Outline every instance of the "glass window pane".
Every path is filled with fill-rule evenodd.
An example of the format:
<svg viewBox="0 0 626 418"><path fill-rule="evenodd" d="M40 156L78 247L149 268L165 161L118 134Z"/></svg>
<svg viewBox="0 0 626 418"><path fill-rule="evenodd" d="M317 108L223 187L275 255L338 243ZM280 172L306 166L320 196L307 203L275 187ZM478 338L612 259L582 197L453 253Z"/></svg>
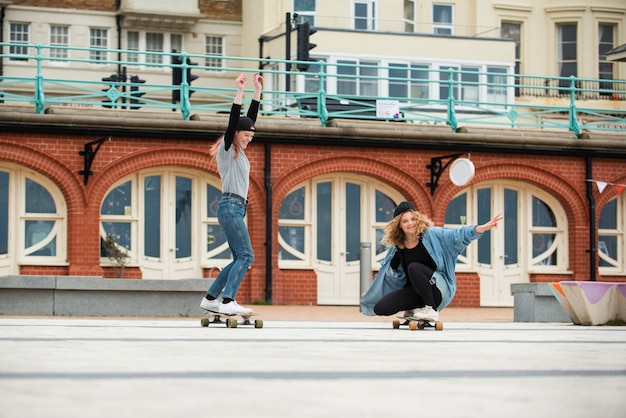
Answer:
<svg viewBox="0 0 626 418"><path fill-rule="evenodd" d="M217 218L217 208L222 195L221 190L207 183L206 188L207 205L207 209L206 218Z"/></svg>
<svg viewBox="0 0 626 418"><path fill-rule="evenodd" d="M429 78L428 65L412 65L410 74L411 78L411 91L410 98L429 98L429 84L428 82Z"/></svg>
<svg viewBox="0 0 626 418"><path fill-rule="evenodd" d="M219 224L208 224L207 227L207 253L215 250L221 246L227 241L224 232ZM220 254L214 255L215 258L224 258L228 259L232 258L229 248L227 247L225 251Z"/></svg>
<svg viewBox="0 0 626 418"><path fill-rule="evenodd" d="M101 207L101 215L130 215L131 211L131 182L129 181L118 186L107 194Z"/></svg>
<svg viewBox="0 0 626 418"><path fill-rule="evenodd" d="M9 222L8 218L9 206L9 173L0 171L0 255L4 255L8 254L8 228Z"/></svg>
<svg viewBox="0 0 626 418"><path fill-rule="evenodd" d="M408 65L404 64L395 64L391 63L389 66L389 96L393 98L404 98L408 97Z"/></svg>
<svg viewBox="0 0 626 418"><path fill-rule="evenodd" d="M191 237L192 195L191 191L192 187L192 181L188 178L176 176L176 211L175 215L176 235L176 259L191 257Z"/></svg>
<svg viewBox="0 0 626 418"><path fill-rule="evenodd" d="M146 33L146 51L151 52L164 52L164 38L162 33ZM162 55L156 54L146 54L146 62L151 63L161 63L163 58Z"/></svg>
<svg viewBox="0 0 626 418"><path fill-rule="evenodd" d="M326 61L325 59L315 58L315 60L310 63L307 71L303 72L305 76L305 84L304 91L308 93L315 93L321 89L328 92L327 87L328 82L326 77L322 78L322 86L320 86L320 78L315 74L319 73L322 68L317 62L320 61Z"/></svg>
<svg viewBox="0 0 626 418"><path fill-rule="evenodd" d="M26 213L56 213L56 205L50 193L41 185L29 179L26 179L25 184L25 207Z"/></svg>
<svg viewBox="0 0 626 418"><path fill-rule="evenodd" d="M533 227L555 227L557 226L555 217L554 213L550 207L546 203L534 196L533 195L532 202L533 209L532 217Z"/></svg>
<svg viewBox="0 0 626 418"><path fill-rule="evenodd" d="M305 189L306 188L302 187L288 194L282 202L279 212L279 219L284 220L304 220Z"/></svg>
<svg viewBox="0 0 626 418"><path fill-rule="evenodd" d="M362 96L378 96L378 86L376 77L378 76L378 69L373 67L378 66L378 62L372 62L362 61L361 63L362 67L359 67L360 79L359 94Z"/></svg>
<svg viewBox="0 0 626 418"><path fill-rule="evenodd" d="M433 5L433 22L437 23L452 24L452 6L448 5Z"/></svg>
<svg viewBox="0 0 626 418"><path fill-rule="evenodd" d="M505 189L504 192L504 229L505 247L504 251L505 255L505 265L512 265L518 263L518 192L510 189Z"/></svg>
<svg viewBox="0 0 626 418"><path fill-rule="evenodd" d="M600 235L598 244L599 244L598 249L601 254L607 257L613 261L613 263L608 262L601 257L599 257L599 265L602 267L615 267L617 264L617 236L606 236Z"/></svg>
<svg viewBox="0 0 626 418"><path fill-rule="evenodd" d="M113 239L117 245L128 250L131 248L131 222L102 222L102 226L106 235L111 235ZM109 257L104 246L101 238L101 257Z"/></svg>
<svg viewBox="0 0 626 418"><path fill-rule="evenodd" d="M375 220L377 223L388 222L393 218L393 214L396 204L391 198L380 191L376 190L375 194L376 206L376 211Z"/></svg>
<svg viewBox="0 0 626 418"><path fill-rule="evenodd" d="M128 31L127 34L127 50L132 51L139 51L139 32L133 31ZM127 53L127 60L131 62L139 62L139 55L136 53Z"/></svg>
<svg viewBox="0 0 626 418"><path fill-rule="evenodd" d="M360 252L361 230L361 186L351 183L346 183L345 207L346 243L345 253L347 262L355 261L359 259Z"/></svg>
<svg viewBox="0 0 626 418"><path fill-rule="evenodd" d="M477 190L478 220L477 224L482 224L488 222L491 218L491 189L487 188ZM478 262L487 265L491 264L491 231L486 231L477 243L478 249Z"/></svg>
<svg viewBox="0 0 626 418"><path fill-rule="evenodd" d="M287 245L279 245L279 254L278 256L280 260L302 260L304 251L304 239L305 229L304 227L286 226L282 226L277 229L280 237Z"/></svg>
<svg viewBox="0 0 626 418"><path fill-rule="evenodd" d="M355 29L359 30L363 30L367 29L367 5L360 3L354 5L355 22L354 23Z"/></svg>
<svg viewBox="0 0 626 418"><path fill-rule="evenodd" d="M45 246L35 251L28 251L31 247L35 246L45 240L49 239L55 223L54 221L45 221L38 220L34 221L25 221L25 245L26 255L33 256L56 256L56 237L52 238Z"/></svg>
<svg viewBox="0 0 626 418"><path fill-rule="evenodd" d="M323 182L316 185L317 211L317 220L316 218L317 229L316 233L317 239L317 247L316 256L318 260L325 261L331 261L331 248L332 226L331 210L332 198L332 182Z"/></svg>
<svg viewBox="0 0 626 418"><path fill-rule="evenodd" d="M338 94L349 95L356 95L356 72L355 61L338 60L337 73L337 90ZM351 77L340 77L342 75Z"/></svg>
<svg viewBox="0 0 626 418"><path fill-rule="evenodd" d="M160 248L161 238L161 176L149 176L144 178L144 248L145 246L144 255L148 257L153 257L157 258L161 256Z"/></svg>
<svg viewBox="0 0 626 418"><path fill-rule="evenodd" d="M450 225L456 225L460 224L463 225L466 223L467 207L467 193L463 193L452 200L448 205L444 218L444 223Z"/></svg>
<svg viewBox="0 0 626 418"><path fill-rule="evenodd" d="M606 204L602 210L599 220L599 229L617 230L617 199L615 198L606 203Z"/></svg>
<svg viewBox="0 0 626 418"><path fill-rule="evenodd" d="M307 11L311 12L316 10L316 0L294 0L293 5L294 3L294 11Z"/></svg>
<svg viewBox="0 0 626 418"><path fill-rule="evenodd" d="M462 67L461 69L462 73L460 74L461 78L461 99L467 101L472 101L474 102L479 100L478 86L479 78L478 72L478 68L474 67Z"/></svg>

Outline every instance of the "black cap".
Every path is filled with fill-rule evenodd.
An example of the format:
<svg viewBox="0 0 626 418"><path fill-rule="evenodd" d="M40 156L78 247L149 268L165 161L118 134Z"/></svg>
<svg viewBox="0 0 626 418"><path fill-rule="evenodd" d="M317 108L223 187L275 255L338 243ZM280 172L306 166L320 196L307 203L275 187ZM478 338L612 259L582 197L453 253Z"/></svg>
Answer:
<svg viewBox="0 0 626 418"><path fill-rule="evenodd" d="M255 123L251 118L244 116L239 119L236 130L247 131L249 131L256 132Z"/></svg>
<svg viewBox="0 0 626 418"><path fill-rule="evenodd" d="M394 218L399 215L409 210L416 210L415 206L411 203L407 201L402 201L394 210Z"/></svg>

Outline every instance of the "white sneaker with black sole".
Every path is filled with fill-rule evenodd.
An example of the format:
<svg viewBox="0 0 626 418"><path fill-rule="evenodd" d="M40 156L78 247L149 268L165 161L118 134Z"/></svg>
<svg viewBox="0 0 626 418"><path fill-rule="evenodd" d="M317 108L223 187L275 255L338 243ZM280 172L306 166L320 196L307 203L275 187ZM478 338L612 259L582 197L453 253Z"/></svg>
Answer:
<svg viewBox="0 0 626 418"><path fill-rule="evenodd" d="M225 304L221 303L219 307L219 313L227 315L246 315L250 314L254 311L251 309L240 306L235 300Z"/></svg>

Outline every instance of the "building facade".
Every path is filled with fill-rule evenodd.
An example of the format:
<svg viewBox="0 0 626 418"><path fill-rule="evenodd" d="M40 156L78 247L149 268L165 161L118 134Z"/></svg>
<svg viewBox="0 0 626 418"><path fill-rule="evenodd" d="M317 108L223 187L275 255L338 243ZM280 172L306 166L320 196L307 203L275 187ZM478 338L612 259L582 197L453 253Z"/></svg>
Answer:
<svg viewBox="0 0 626 418"><path fill-rule="evenodd" d="M116 265L105 244L108 235L125 254L123 278L156 279L212 278L231 258L213 208L221 193L220 180L207 151L227 125L223 109L211 112L202 88L220 91L229 101L236 73L261 67L266 73L264 108L255 140L246 151L252 165L247 219L256 259L238 295L243 303L266 299L279 304L357 305L360 292L360 246L371 243L373 273L386 250L378 242L396 203L409 199L438 225L453 226L480 223L501 212L505 223L468 248L457 263L458 292L452 306L512 306L511 283L569 280L626 280L626 207L626 135L619 125L625 107L622 65L608 63L603 54L626 40L626 9L618 0L575 6L556 1L529 1L520 3L400 1L300 1L179 1L174 5L142 1L2 1L2 80L5 102L0 107L0 274L116 277ZM537 105L567 108L570 97L559 92L573 75L585 86L583 125L597 119L618 129L579 136L565 130L500 128L473 122L463 132L441 123L401 123L338 118L321 127L319 120L278 112L292 104L287 92L316 92L321 68L329 74L323 90L331 95L439 100L458 96L436 78L453 67L466 84L457 91L459 100L524 105L530 115ZM10 97L26 97L28 89L10 84L38 72L31 50L39 43L53 60L42 63L48 80L98 81L124 67L157 88L171 83L167 52L182 51L204 57L198 68L192 104L198 104L197 120L187 120L153 103L169 101L170 90L154 88L141 98L153 106L137 110L102 107L101 102L61 100L67 83L50 83L45 101L21 102ZM296 27L306 21L316 27L310 65L302 72L289 71L286 55L295 59L296 31L290 32L290 55L285 30L288 21ZM468 157L476 169L471 183L460 186L432 167ZM514 74L526 88L503 88L484 74ZM567 113L555 112L542 121L568 120ZM612 109L615 119L597 116L599 110ZM431 114L446 113L434 105ZM39 104L50 112L34 110Z"/></svg>

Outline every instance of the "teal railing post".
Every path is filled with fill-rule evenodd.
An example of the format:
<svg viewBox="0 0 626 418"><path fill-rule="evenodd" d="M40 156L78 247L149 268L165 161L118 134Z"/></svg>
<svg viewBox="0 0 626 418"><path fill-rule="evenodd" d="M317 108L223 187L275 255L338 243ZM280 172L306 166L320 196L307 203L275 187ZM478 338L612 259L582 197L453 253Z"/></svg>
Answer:
<svg viewBox="0 0 626 418"><path fill-rule="evenodd" d="M576 76L570 76L569 95L570 93L569 116L569 130L571 131L578 137L580 133L580 125L577 119L576 114L575 96L576 94Z"/></svg>
<svg viewBox="0 0 626 418"><path fill-rule="evenodd" d="M181 71L182 75L181 82L180 103L183 120L188 120L191 110L191 106L189 96L189 91L188 70L189 66L188 61L188 54L184 50L181 54L182 63L181 66Z"/></svg>
<svg viewBox="0 0 626 418"><path fill-rule="evenodd" d="M456 131L458 123L456 118L455 109L454 90L455 84L454 75L456 74L456 70L452 68L447 69L449 73L448 82L448 89L449 87L447 102L447 124L450 125L453 131Z"/></svg>
<svg viewBox="0 0 626 418"><path fill-rule="evenodd" d="M324 89L326 74L326 62L322 61L319 61L319 69L318 76L319 80L318 87L318 107L317 105L318 116L321 122L322 126L326 126L328 119L328 111L326 105L326 93Z"/></svg>
<svg viewBox="0 0 626 418"><path fill-rule="evenodd" d="M42 62L43 58L42 51L42 44L38 43L36 46L37 53L36 54L37 69L35 81L35 99L36 113L41 115L44 111L45 107L44 80L42 69Z"/></svg>

